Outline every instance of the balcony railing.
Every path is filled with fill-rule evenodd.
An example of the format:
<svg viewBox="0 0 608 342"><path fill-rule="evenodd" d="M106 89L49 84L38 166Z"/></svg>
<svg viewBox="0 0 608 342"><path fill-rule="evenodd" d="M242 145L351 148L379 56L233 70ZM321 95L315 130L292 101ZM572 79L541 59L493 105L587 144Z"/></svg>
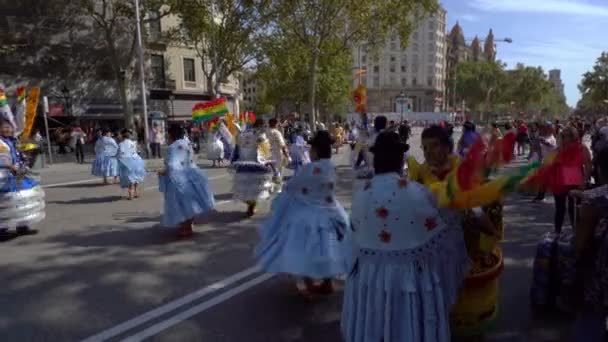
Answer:
<svg viewBox="0 0 608 342"><path fill-rule="evenodd" d="M165 89L172 90L176 89L176 82L175 80L167 79L152 79L149 81L149 85L150 89Z"/></svg>

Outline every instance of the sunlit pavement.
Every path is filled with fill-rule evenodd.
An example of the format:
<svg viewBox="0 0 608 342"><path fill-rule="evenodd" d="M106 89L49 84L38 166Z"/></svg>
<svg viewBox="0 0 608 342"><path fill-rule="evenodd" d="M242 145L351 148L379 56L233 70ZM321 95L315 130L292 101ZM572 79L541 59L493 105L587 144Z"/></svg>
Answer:
<svg viewBox="0 0 608 342"><path fill-rule="evenodd" d="M267 212L269 203L263 203L258 214L252 219L244 219L245 206L231 201L231 177L225 168L210 168L210 163L201 159L201 164L209 177L218 203L218 212L204 219L195 229L197 233L193 239L181 241L159 225L162 203L155 175L151 174L142 186L143 197L129 202L117 186L101 186L101 180L91 178L89 165L62 164L41 171L47 195L47 218L40 226L40 233L0 244L0 266L3 282L0 290L0 341L75 341L87 338L91 341L143 340L166 341L340 341L339 326L341 302L341 285L335 295L314 303L306 303L294 294L291 281L285 277L260 274L254 267L253 249L257 239L257 228ZM552 202L532 204L528 196L513 195L507 199L505 210L506 233L504 243L505 269L501 279L501 307L497 328L486 339L492 341L550 341L567 340L570 321L566 318L532 314L529 305L528 294L536 243L544 233L552 229ZM335 159L339 174L338 199L349 208L352 185L348 147L344 147ZM412 155L421 158L419 133L418 129L410 141ZM150 170L160 167L162 160L147 163Z"/></svg>

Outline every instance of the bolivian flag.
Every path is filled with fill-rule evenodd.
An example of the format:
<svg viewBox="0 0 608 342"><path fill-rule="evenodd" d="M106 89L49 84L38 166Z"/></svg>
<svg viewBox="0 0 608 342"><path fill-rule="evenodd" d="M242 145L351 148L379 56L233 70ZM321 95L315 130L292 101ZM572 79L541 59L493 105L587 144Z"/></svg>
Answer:
<svg viewBox="0 0 608 342"><path fill-rule="evenodd" d="M223 117L228 111L224 98L219 98L217 99L197 104L193 107L192 112L192 118L194 123L199 123L208 121L216 118Z"/></svg>

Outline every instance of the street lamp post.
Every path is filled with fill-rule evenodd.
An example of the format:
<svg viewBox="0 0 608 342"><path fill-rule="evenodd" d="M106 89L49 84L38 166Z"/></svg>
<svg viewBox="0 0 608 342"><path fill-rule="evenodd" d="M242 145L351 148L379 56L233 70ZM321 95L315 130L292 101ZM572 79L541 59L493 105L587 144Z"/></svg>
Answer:
<svg viewBox="0 0 608 342"><path fill-rule="evenodd" d="M65 103L66 114L70 117L72 116L71 103L71 98L70 91L67 87L65 84L61 91L62 92Z"/></svg>
<svg viewBox="0 0 608 342"><path fill-rule="evenodd" d="M404 91L400 91L402 92L396 98L397 105L398 103L400 107L400 112L401 122L403 122L404 110L404 106L407 102L407 98Z"/></svg>
<svg viewBox="0 0 608 342"><path fill-rule="evenodd" d="M149 133L148 117L146 95L145 73L144 56L141 28L141 22L140 13L139 0L134 0L135 5L136 23L136 28L138 48L140 76L141 84L141 91L142 109L144 118L144 131L145 143L146 149L149 155Z"/></svg>

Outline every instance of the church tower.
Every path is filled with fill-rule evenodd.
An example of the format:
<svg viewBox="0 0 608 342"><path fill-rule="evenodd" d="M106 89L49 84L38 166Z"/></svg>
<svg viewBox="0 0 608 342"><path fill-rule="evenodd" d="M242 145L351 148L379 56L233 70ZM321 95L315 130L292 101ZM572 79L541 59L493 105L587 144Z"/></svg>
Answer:
<svg viewBox="0 0 608 342"><path fill-rule="evenodd" d="M486 38L484 48L484 53L486 60L491 61L495 61L496 55L496 50L493 32L491 28L490 30L487 37Z"/></svg>

